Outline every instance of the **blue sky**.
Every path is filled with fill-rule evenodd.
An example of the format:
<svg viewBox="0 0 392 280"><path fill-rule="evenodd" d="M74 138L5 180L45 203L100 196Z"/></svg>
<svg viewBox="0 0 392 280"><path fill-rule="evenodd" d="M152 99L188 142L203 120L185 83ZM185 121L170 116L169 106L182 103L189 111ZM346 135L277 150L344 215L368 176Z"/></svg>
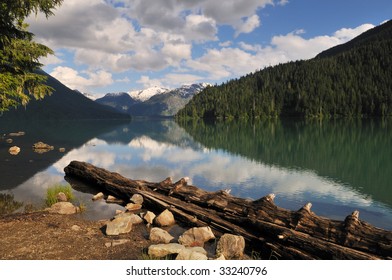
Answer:
<svg viewBox="0 0 392 280"><path fill-rule="evenodd" d="M32 17L28 20L32 32L36 35L36 39L52 48L56 55L42 60L45 65L44 70L71 88L99 96L109 92L130 91L155 86L173 88L186 84L201 82L218 84L268 66L293 60L312 58L320 52L335 45L346 42L363 32L389 19L392 12L392 0L327 0L186 0L65 0L62 5L48 21L44 16Z"/></svg>

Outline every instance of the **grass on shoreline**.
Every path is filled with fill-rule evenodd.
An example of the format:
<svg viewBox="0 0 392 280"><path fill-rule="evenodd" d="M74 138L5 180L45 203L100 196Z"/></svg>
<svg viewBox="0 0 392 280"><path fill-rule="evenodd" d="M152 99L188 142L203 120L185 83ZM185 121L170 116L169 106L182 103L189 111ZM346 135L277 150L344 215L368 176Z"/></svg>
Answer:
<svg viewBox="0 0 392 280"><path fill-rule="evenodd" d="M58 202L58 201L57 197L58 193L62 192L66 195L67 199L67 201L71 201L75 198L73 193L72 191L72 187L69 185L65 185L57 184L53 186L48 188L47 190L45 204L49 207Z"/></svg>

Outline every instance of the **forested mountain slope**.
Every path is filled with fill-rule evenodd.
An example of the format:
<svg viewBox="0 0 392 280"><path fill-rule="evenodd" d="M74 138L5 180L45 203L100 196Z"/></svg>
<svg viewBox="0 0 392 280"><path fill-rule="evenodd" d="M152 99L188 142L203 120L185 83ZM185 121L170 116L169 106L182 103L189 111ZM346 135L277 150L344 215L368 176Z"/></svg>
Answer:
<svg viewBox="0 0 392 280"><path fill-rule="evenodd" d="M297 116L315 118L342 117L392 116L392 21L389 21L366 32L347 43L327 50L311 60L291 62L270 67L214 87L207 88L191 100L186 107L177 114L178 118L193 118L216 119L239 118L257 118L287 116Z"/></svg>

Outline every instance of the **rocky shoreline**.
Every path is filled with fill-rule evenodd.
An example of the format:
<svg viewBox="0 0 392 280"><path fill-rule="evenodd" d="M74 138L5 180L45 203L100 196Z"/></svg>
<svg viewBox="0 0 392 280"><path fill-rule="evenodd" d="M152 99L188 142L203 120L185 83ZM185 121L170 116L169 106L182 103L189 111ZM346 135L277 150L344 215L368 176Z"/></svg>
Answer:
<svg viewBox="0 0 392 280"><path fill-rule="evenodd" d="M131 234L135 226L144 227L146 234L145 238L152 244L145 248L145 254L144 258L151 259L167 258L181 260L200 260L217 259L221 260L232 259L241 259L246 257L244 253L245 249L245 241L242 236L230 234L226 234L217 239L212 231L210 227L195 227L181 230L184 231L176 236L170 233L170 228L177 224L172 213L168 208L157 215L151 211L143 209L143 196L136 194L131 197L129 203L126 204L125 211L117 211L115 216L110 220L105 222L101 229L103 234L109 237L116 237L117 239L105 243L106 247L119 246L130 242L130 240L122 236ZM81 210L68 201L59 201L46 210L50 213L65 214L71 215L77 213ZM103 193L98 193L91 198L94 200L106 199L109 204L120 200L112 196L105 197ZM206 243L213 243L214 246L209 245L209 252L204 248ZM63 197L60 192L59 197Z"/></svg>
<svg viewBox="0 0 392 280"><path fill-rule="evenodd" d="M116 215L110 220L91 221L83 219L80 214L80 209L71 203L60 198L64 196L58 194L59 201L46 210L28 213L11 214L0 216L0 248L0 259L7 260L109 260L123 259L144 260L170 259L185 260L242 259L250 259L244 252L245 242L242 237L228 234L217 239L209 227L182 228L175 220L169 209L157 214L143 208L143 198L139 196L133 196L123 211L117 211ZM104 199L111 203L115 198L99 194L91 199Z"/></svg>

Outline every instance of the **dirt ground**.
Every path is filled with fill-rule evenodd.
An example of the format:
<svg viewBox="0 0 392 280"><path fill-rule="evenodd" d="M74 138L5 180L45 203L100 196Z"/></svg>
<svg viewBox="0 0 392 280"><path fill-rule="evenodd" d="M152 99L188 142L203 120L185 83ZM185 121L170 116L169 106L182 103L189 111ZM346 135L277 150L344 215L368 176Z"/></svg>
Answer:
<svg viewBox="0 0 392 280"><path fill-rule="evenodd" d="M46 212L34 212L36 213L19 214L15 214L4 216L0 216L0 260L111 260L142 259L143 252L150 244L147 233L146 226L142 224L133 227L130 233L114 237L104 235L104 228L107 221L89 221L81 219L78 215L70 215L50 214ZM118 239L127 239L131 241L115 246L107 247L107 245Z"/></svg>

